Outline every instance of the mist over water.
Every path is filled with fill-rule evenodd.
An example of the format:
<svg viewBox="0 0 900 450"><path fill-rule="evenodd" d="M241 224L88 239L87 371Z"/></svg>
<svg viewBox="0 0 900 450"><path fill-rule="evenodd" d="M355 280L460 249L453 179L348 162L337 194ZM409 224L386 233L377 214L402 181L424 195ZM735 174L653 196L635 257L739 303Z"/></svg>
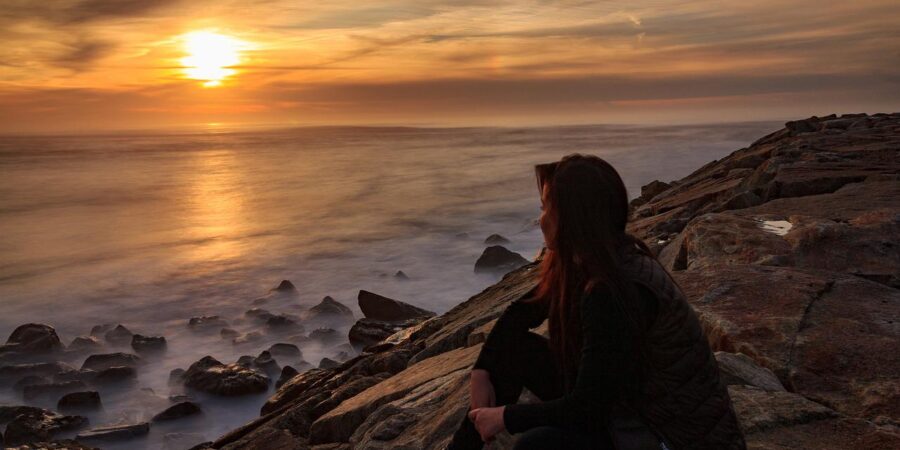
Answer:
<svg viewBox="0 0 900 450"><path fill-rule="evenodd" d="M632 198L640 195L640 186L656 179L671 182L779 127L771 122L720 125L663 127L588 126L533 128L464 128L442 129L333 127L247 132L35 137L0 137L0 335L4 340L20 323L37 322L54 326L65 344L100 323L122 323L135 333L166 336L169 350L140 367L135 384L102 394L105 412L91 418L92 426L127 420L146 420L169 405L167 380L170 369L186 366L208 354L228 364L244 354L257 355L278 338L239 348L215 334L197 335L186 330L187 319L201 315L220 315L241 332L256 327L241 316L282 279L290 279L300 292L297 297L277 299L263 307L275 313L299 313L329 295L350 307L360 319L356 293L364 288L441 314L491 284L499 277L475 274L472 269L488 235L498 233L512 240L506 247L532 260L543 243L536 223L540 203L532 166L575 152L596 154L610 161L623 176ZM257 416L265 395L230 398L195 397L204 409L204 416L152 429L150 438L126 444L124 448L161 448L161 435L181 427L210 439ZM301 344L304 359L317 366L321 357L333 355L330 348ZM0 391L0 403L23 403L8 387ZM392 277L400 269L410 277L406 282Z"/></svg>

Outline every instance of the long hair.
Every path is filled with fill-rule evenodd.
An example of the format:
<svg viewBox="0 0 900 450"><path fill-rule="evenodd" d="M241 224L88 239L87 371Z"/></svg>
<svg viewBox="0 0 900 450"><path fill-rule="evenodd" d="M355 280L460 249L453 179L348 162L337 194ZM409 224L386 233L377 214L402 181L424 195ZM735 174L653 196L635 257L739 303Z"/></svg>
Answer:
<svg viewBox="0 0 900 450"><path fill-rule="evenodd" d="M535 169L539 192L547 185L548 190L544 213L552 224L546 244L546 250L540 265L540 280L532 301L543 302L548 314L551 347L558 367L562 372L566 390L570 387L577 372L582 342L580 308L580 300L594 288L601 286L608 288L612 295L609 300L622 310L636 330L639 325L627 305L637 300L634 288L622 277L620 263L628 247L653 257L651 250L639 239L626 232L629 208L626 188L620 176L611 165L599 157L576 153L565 156L558 162L536 165Z"/></svg>

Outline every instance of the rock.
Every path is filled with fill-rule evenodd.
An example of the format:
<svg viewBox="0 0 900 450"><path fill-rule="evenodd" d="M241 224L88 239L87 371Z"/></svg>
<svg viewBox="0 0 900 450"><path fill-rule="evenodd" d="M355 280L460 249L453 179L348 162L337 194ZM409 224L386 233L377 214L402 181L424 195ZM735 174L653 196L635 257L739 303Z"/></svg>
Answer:
<svg viewBox="0 0 900 450"><path fill-rule="evenodd" d="M152 420L153 422L168 421L202 413L201 408L195 403L188 401L182 401L155 415Z"/></svg>
<svg viewBox="0 0 900 450"><path fill-rule="evenodd" d="M273 356L277 358L279 357L302 358L302 353L296 345L287 343L276 343L269 347L267 351Z"/></svg>
<svg viewBox="0 0 900 450"><path fill-rule="evenodd" d="M132 339L133 333L124 326L120 324L114 328L104 334L104 339L108 342L115 345L124 345L129 343Z"/></svg>
<svg viewBox="0 0 900 450"><path fill-rule="evenodd" d="M325 296L320 303L312 307L308 310L304 312L303 317L306 320L313 320L323 318L339 318L352 319L354 315L351 309L345 305L335 300L329 296Z"/></svg>
<svg viewBox="0 0 900 450"><path fill-rule="evenodd" d="M73 339L72 343L68 346L67 350L74 351L82 351L86 352L91 351L96 351L102 347L102 343L96 337L92 336L80 336Z"/></svg>
<svg viewBox="0 0 900 450"><path fill-rule="evenodd" d="M54 328L48 325L31 323L18 326L11 334L4 345L0 347L0 354L11 352L30 355L41 354L46 354L62 350L63 346Z"/></svg>
<svg viewBox="0 0 900 450"><path fill-rule="evenodd" d="M244 313L247 317L254 319L260 322L264 322L275 315L265 309L259 308L252 308Z"/></svg>
<svg viewBox="0 0 900 450"><path fill-rule="evenodd" d="M288 280L282 280L277 287L276 287L271 290L281 293L292 293L297 291L295 286Z"/></svg>
<svg viewBox="0 0 900 450"><path fill-rule="evenodd" d="M210 356L206 356L190 366L183 376L184 384L189 387L212 394L229 396L262 393L268 389L269 378L252 370L234 364L224 365Z"/></svg>
<svg viewBox="0 0 900 450"><path fill-rule="evenodd" d="M184 376L186 372L183 368L177 368L170 371L168 382L169 386L173 385L182 384Z"/></svg>
<svg viewBox="0 0 900 450"><path fill-rule="evenodd" d="M257 342L263 339L263 334L259 332L251 332L246 334L245 334L236 338L232 340L233 345L241 345L253 343Z"/></svg>
<svg viewBox="0 0 900 450"><path fill-rule="evenodd" d="M94 428L78 434L75 439L79 441L88 441L86 442L99 441L103 442L110 441L115 441L132 439L145 436L149 433L150 425L147 421L142 423L119 425L114 425Z"/></svg>
<svg viewBox="0 0 900 450"><path fill-rule="evenodd" d="M836 412L820 404L811 401L799 395L783 391L772 391L750 386L729 386L729 392L736 412L740 420L743 431L748 434L770 428L800 424L837 416Z"/></svg>
<svg viewBox="0 0 900 450"><path fill-rule="evenodd" d="M53 376L53 381L61 382L66 381L81 381L88 382L94 380L99 372L90 369L78 370L73 369L58 373Z"/></svg>
<svg viewBox="0 0 900 450"><path fill-rule="evenodd" d="M149 353L160 352L166 349L167 344L165 337L159 336L145 336L138 334L133 335L131 345L134 350L139 353Z"/></svg>
<svg viewBox="0 0 900 450"><path fill-rule="evenodd" d="M383 321L400 321L423 317L433 317L435 313L417 307L404 302L392 299L364 290L360 290L358 296L358 303L361 310L366 318Z"/></svg>
<svg viewBox="0 0 900 450"><path fill-rule="evenodd" d="M137 373L134 367L126 366L112 366L98 371L94 379L95 382L100 383L105 383L120 382L120 381L133 379L137 377Z"/></svg>
<svg viewBox="0 0 900 450"><path fill-rule="evenodd" d="M409 280L409 278L402 270L398 270L394 275L394 278L403 281Z"/></svg>
<svg viewBox="0 0 900 450"><path fill-rule="evenodd" d="M771 391L786 391L781 383L771 370L759 366L749 357L741 353L729 353L720 351L714 354L718 362L720 375L726 385L748 385Z"/></svg>
<svg viewBox="0 0 900 450"><path fill-rule="evenodd" d="M478 259L475 264L475 273L505 273L520 267L529 263L529 261L517 253L510 251L499 245L495 245L486 248Z"/></svg>
<svg viewBox="0 0 900 450"><path fill-rule="evenodd" d="M69 416L57 414L49 411L33 408L11 407L19 409L20 413L9 422L4 433L4 446L17 446L33 442L48 441L56 434L76 429L83 426L87 423L87 419L80 416Z"/></svg>
<svg viewBox="0 0 900 450"><path fill-rule="evenodd" d="M233 329L229 328L222 328L220 331L220 336L224 339L228 340L232 340L240 336L239 332Z"/></svg>
<svg viewBox="0 0 900 450"><path fill-rule="evenodd" d="M253 360L253 365L263 370L266 374L271 375L279 373L281 370L277 362L268 351L263 351Z"/></svg>
<svg viewBox="0 0 900 450"><path fill-rule="evenodd" d="M76 370L67 364L59 362L51 363L31 363L0 366L0 380L9 379L20 379L26 376L32 375L45 377L52 376L58 373L72 370Z"/></svg>
<svg viewBox="0 0 900 450"><path fill-rule="evenodd" d="M321 359L318 367L324 369L329 369L337 367L341 364L340 363L329 358L326 357Z"/></svg>
<svg viewBox="0 0 900 450"><path fill-rule="evenodd" d="M420 317L400 322L388 322L364 318L357 321L349 330L348 337L351 344L359 348L363 348L377 343L381 341L403 329L411 327L424 320Z"/></svg>
<svg viewBox="0 0 900 450"><path fill-rule="evenodd" d="M664 191L670 188L672 186L670 184L656 180L654 180L648 184L641 187L641 194L640 198L645 202L649 201Z"/></svg>
<svg viewBox="0 0 900 450"><path fill-rule="evenodd" d="M52 412L37 407L21 405L0 405L0 424L4 424L13 420L17 417L24 414L33 415L47 413L52 415Z"/></svg>
<svg viewBox="0 0 900 450"><path fill-rule="evenodd" d="M100 450L99 448L88 446L73 440L67 439L61 440L33 442L15 447L15 450Z"/></svg>
<svg viewBox="0 0 900 450"><path fill-rule="evenodd" d="M115 327L115 324L108 323L106 324L96 325L91 328L90 335L91 336L98 338L102 337L107 332L111 330Z"/></svg>
<svg viewBox="0 0 900 450"><path fill-rule="evenodd" d="M23 387L23 396L25 400L33 400L39 397L46 396L58 396L78 391L87 387L84 382L75 380L76 381L55 382L43 384L30 385Z"/></svg>
<svg viewBox="0 0 900 450"><path fill-rule="evenodd" d="M279 388L295 376L299 374L299 371L291 366L287 365L282 368L280 376L276 383L276 388Z"/></svg>
<svg viewBox="0 0 900 450"><path fill-rule="evenodd" d="M206 437L202 434L198 433L188 433L177 432L173 433L168 433L163 436L163 450L180 450L189 449L200 443L207 441Z"/></svg>
<svg viewBox="0 0 900 450"><path fill-rule="evenodd" d="M268 318L266 321L266 327L278 331L292 330L295 331L302 331L303 329L302 325L298 324L292 317L284 314L279 314Z"/></svg>
<svg viewBox="0 0 900 450"><path fill-rule="evenodd" d="M99 409L102 407L100 395L97 391L83 391L81 392L74 392L65 395L58 400L57 408L62 411L74 411Z"/></svg>
<svg viewBox="0 0 900 450"><path fill-rule="evenodd" d="M86 369L90 369L98 371L112 367L122 366L133 367L139 364L141 360L139 356L130 353L117 352L115 353L90 355L84 362L82 366L82 370Z"/></svg>
<svg viewBox="0 0 900 450"><path fill-rule="evenodd" d="M493 234L484 239L484 243L488 245L499 245L506 244L510 242L508 239L501 235L497 234Z"/></svg>
<svg viewBox="0 0 900 450"><path fill-rule="evenodd" d="M188 326L191 330L198 331L205 331L213 329L220 329L228 326L228 322L218 316L205 316L193 317L189 319Z"/></svg>
<svg viewBox="0 0 900 450"><path fill-rule="evenodd" d="M313 330L309 334L309 338L313 340L319 341L325 343L330 343L335 342L343 338L336 330L329 328L318 328Z"/></svg>

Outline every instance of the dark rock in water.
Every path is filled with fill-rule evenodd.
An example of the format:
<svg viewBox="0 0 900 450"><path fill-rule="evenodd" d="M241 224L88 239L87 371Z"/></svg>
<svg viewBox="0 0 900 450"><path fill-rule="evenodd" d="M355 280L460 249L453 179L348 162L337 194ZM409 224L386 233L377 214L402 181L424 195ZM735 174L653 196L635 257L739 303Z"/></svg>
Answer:
<svg viewBox="0 0 900 450"><path fill-rule="evenodd" d="M18 446L32 442L49 441L55 434L76 429L87 424L87 418L79 416L69 416L57 414L50 411L37 408L13 406L14 407L0 407L0 416L7 416L13 413L18 413L7 426L4 435L4 446Z"/></svg>
<svg viewBox="0 0 900 450"><path fill-rule="evenodd" d="M188 326L191 329L195 331L208 331L214 329L220 329L229 325L227 321L218 316L214 315L215 316L207 316L193 317L189 319Z"/></svg>
<svg viewBox="0 0 900 450"><path fill-rule="evenodd" d="M342 337L336 330L329 328L318 328L313 330L309 334L309 338L325 343L330 343L342 339Z"/></svg>
<svg viewBox="0 0 900 450"><path fill-rule="evenodd" d="M293 318L284 314L280 314L270 317L266 321L266 325L268 328L277 330L281 331L287 329L292 329L296 331L298 329L302 331L302 325L298 324Z"/></svg>
<svg viewBox="0 0 900 450"><path fill-rule="evenodd" d="M392 299L364 290L360 290L358 296L358 303L361 310L366 318L371 319L385 321L401 321L414 318L431 317L436 313L422 309L404 302Z"/></svg>
<svg viewBox="0 0 900 450"><path fill-rule="evenodd" d="M402 270L398 270L394 275L394 278L400 280L409 280L409 278Z"/></svg>
<svg viewBox="0 0 900 450"><path fill-rule="evenodd" d="M144 336L136 333L132 338L131 345L134 350L139 353L148 353L159 352L165 350L167 345L165 337L161 336Z"/></svg>
<svg viewBox="0 0 900 450"><path fill-rule="evenodd" d="M337 367L341 364L340 363L329 358L326 357L321 359L319 364L319 368L325 369L329 369Z"/></svg>
<svg viewBox="0 0 900 450"><path fill-rule="evenodd" d="M47 376L52 376L58 373L76 369L68 364L58 362L51 363L40 363L18 364L4 366L0 366L0 380L7 379L20 379L28 375Z"/></svg>
<svg viewBox="0 0 900 450"><path fill-rule="evenodd" d="M241 366L247 368L252 368L256 359L255 357L248 355L244 355L240 357L239 357L235 364L237 364Z"/></svg>
<svg viewBox="0 0 900 450"><path fill-rule="evenodd" d="M399 331L413 326L421 322L425 318L420 317L400 322L389 322L365 318L361 319L354 324L349 331L348 336L350 343L357 348L364 348L370 345L377 343Z"/></svg>
<svg viewBox="0 0 900 450"><path fill-rule="evenodd" d="M98 371L96 376L94 377L94 381L99 383L108 382L116 382L136 378L137 374L135 368L128 366L112 366Z"/></svg>
<svg viewBox="0 0 900 450"><path fill-rule="evenodd" d="M529 263L529 261L517 253L511 251L499 245L495 245L486 248L476 262L474 271L477 273L494 272L492 273L503 272L507 272L516 269Z"/></svg>
<svg viewBox="0 0 900 450"><path fill-rule="evenodd" d="M152 420L154 422L174 420L192 415L199 414L202 412L200 407L195 403L188 401L183 401L170 407L154 416Z"/></svg>
<svg viewBox="0 0 900 450"><path fill-rule="evenodd" d="M53 376L53 380L58 382L69 381L82 381L87 382L95 379L98 373L98 372L90 369L78 370L72 370L58 373Z"/></svg>
<svg viewBox="0 0 900 450"><path fill-rule="evenodd" d="M351 309L345 305L335 300L329 296L325 296L320 303L312 307L304 313L303 318L307 320L314 320L320 318L353 318L353 313Z"/></svg>
<svg viewBox="0 0 900 450"><path fill-rule="evenodd" d="M10 335L5 345L0 346L0 354L10 352L33 355L36 354L45 354L62 350L63 346L54 328L47 325L41 324L29 323L17 327Z"/></svg>
<svg viewBox="0 0 900 450"><path fill-rule="evenodd" d="M35 375L27 375L19 380L13 385L13 389L17 391L22 391L26 386L35 385L47 384L51 382L49 378L41 376Z"/></svg>
<svg viewBox="0 0 900 450"><path fill-rule="evenodd" d="M106 324L96 325L91 329L90 334L91 336L99 338L102 337L107 332L111 330L115 327L115 324L108 323Z"/></svg>
<svg viewBox="0 0 900 450"><path fill-rule="evenodd" d="M302 357L302 352L296 345L287 343L276 343L269 347L268 352L276 358L281 357L289 357L298 358Z"/></svg>
<svg viewBox="0 0 900 450"><path fill-rule="evenodd" d="M86 384L82 381L74 380L75 381L55 382L51 383L25 386L23 389L23 397L27 400L31 400L43 396L58 396L78 391L87 388Z"/></svg>
<svg viewBox="0 0 900 450"><path fill-rule="evenodd" d="M272 357L271 353L267 351L263 351L255 358L253 363L255 367L262 369L267 374L271 376L280 372L281 370L276 360Z"/></svg>
<svg viewBox="0 0 900 450"><path fill-rule="evenodd" d="M185 373L183 379L186 386L209 393L228 396L261 393L268 390L269 378L252 370L248 369L236 364L225 365L209 355L192 364Z"/></svg>
<svg viewBox="0 0 900 450"><path fill-rule="evenodd" d="M509 239L508 239L501 235L497 234L492 234L485 239L484 243L488 245L498 245L510 243Z"/></svg>
<svg viewBox="0 0 900 450"><path fill-rule="evenodd" d="M288 381L295 376L299 374L299 371L292 366L286 365L282 369L280 376L276 383L276 388L279 388Z"/></svg>
<svg viewBox="0 0 900 450"><path fill-rule="evenodd" d="M339 362L343 362L349 360L351 357L349 353L345 351L341 351L337 353L336 353L332 359L333 359Z"/></svg>
<svg viewBox="0 0 900 450"><path fill-rule="evenodd" d="M220 332L220 336L224 339L232 339L236 338L241 335L240 334L239 332L233 329L229 328L222 328Z"/></svg>
<svg viewBox="0 0 900 450"><path fill-rule="evenodd" d="M271 290L282 293L289 293L297 291L296 287L288 280L282 280L278 286Z"/></svg>
<svg viewBox="0 0 900 450"><path fill-rule="evenodd" d="M245 312L245 316L255 319L261 322L264 322L275 315L265 309L259 308L253 308Z"/></svg>
<svg viewBox="0 0 900 450"><path fill-rule="evenodd" d="M37 414L41 414L45 412L50 413L52 412L37 407L21 405L0 405L0 424L4 424L13 420L17 417L24 414L28 414L32 415Z"/></svg>
<svg viewBox="0 0 900 450"><path fill-rule="evenodd" d="M142 359L138 356L130 353L116 352L117 353L101 354L97 354L89 356L82 365L82 369L101 370L116 366L127 366L132 367L137 365Z"/></svg>
<svg viewBox="0 0 900 450"><path fill-rule="evenodd" d="M105 333L104 337L106 341L115 345L125 345L132 341L133 333L124 326L120 324L113 329Z"/></svg>
<svg viewBox="0 0 900 450"><path fill-rule="evenodd" d="M263 339L263 334L259 332L254 331L243 335L236 338L232 340L232 345L242 345L257 342Z"/></svg>
<svg viewBox="0 0 900 450"><path fill-rule="evenodd" d="M186 401L193 401L192 397L188 395L182 394L177 394L173 395L169 395L168 400L174 403L178 403Z"/></svg>
<svg viewBox="0 0 900 450"><path fill-rule="evenodd" d="M92 336L80 336L73 339L72 343L68 346L67 350L74 351L96 351L102 347L102 343L96 337Z"/></svg>
<svg viewBox="0 0 900 450"><path fill-rule="evenodd" d="M65 395L58 400L57 408L62 411L74 411L98 409L102 407L100 395L97 391L83 391L81 392L74 392Z"/></svg>
<svg viewBox="0 0 900 450"><path fill-rule="evenodd" d="M183 382L184 375L186 371L181 368L177 368L170 371L168 382L169 386L173 385L182 384Z"/></svg>
<svg viewBox="0 0 900 450"><path fill-rule="evenodd" d="M78 441L114 441L131 439L144 436L149 433L150 425L147 421L142 423L122 425L116 425L94 428L78 434L75 439Z"/></svg>

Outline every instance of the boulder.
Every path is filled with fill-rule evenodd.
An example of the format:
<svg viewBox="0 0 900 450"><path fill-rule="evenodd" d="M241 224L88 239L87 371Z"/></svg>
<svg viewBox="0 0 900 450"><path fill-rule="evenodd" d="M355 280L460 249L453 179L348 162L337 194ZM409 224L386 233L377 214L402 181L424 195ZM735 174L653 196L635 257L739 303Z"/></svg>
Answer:
<svg viewBox="0 0 900 450"><path fill-rule="evenodd" d="M417 307L404 302L392 299L364 290L360 290L358 296L358 304L365 318L389 322L396 321L402 321L410 319L425 317L433 317L435 313Z"/></svg>
<svg viewBox="0 0 900 450"><path fill-rule="evenodd" d="M101 348L102 344L99 339L94 336L80 336L73 339L73 340L67 348L67 350L72 351L80 351L84 352L95 351Z"/></svg>
<svg viewBox="0 0 900 450"><path fill-rule="evenodd" d="M720 376L726 385L747 385L756 387L770 391L785 391L784 387L772 371L766 368L761 367L754 362L750 357L741 353L729 353L720 351L715 353L719 368Z"/></svg>
<svg viewBox="0 0 900 450"><path fill-rule="evenodd" d="M50 379L46 377L35 375L27 375L19 380L13 384L13 389L17 391L23 391L26 386L47 384L52 383Z"/></svg>
<svg viewBox="0 0 900 450"><path fill-rule="evenodd" d="M331 369L339 366L341 364L340 363L336 361L326 357L321 359L318 367L324 369Z"/></svg>
<svg viewBox="0 0 900 450"><path fill-rule="evenodd" d="M134 367L126 366L111 366L97 371L96 375L93 380L96 383L110 383L133 379L137 377L137 373Z"/></svg>
<svg viewBox="0 0 900 450"><path fill-rule="evenodd" d="M501 235L497 234L492 234L484 240L484 244L491 245L500 245L510 243L509 239L508 239Z"/></svg>
<svg viewBox="0 0 900 450"><path fill-rule="evenodd" d="M250 344L261 341L264 336L262 333L254 331L240 336L232 340L232 345L241 345Z"/></svg>
<svg viewBox="0 0 900 450"><path fill-rule="evenodd" d="M101 409L102 405L100 395L97 391L82 391L80 392L74 392L65 395L58 400L57 408L62 411L75 411Z"/></svg>
<svg viewBox="0 0 900 450"><path fill-rule="evenodd" d="M329 328L321 327L323 328L317 328L313 330L308 334L310 339L325 343L332 343L342 339L342 337L335 329Z"/></svg>
<svg viewBox="0 0 900 450"><path fill-rule="evenodd" d="M169 421L185 417L202 413L201 408L196 404L190 401L181 401L159 413L154 416L152 420L154 422Z"/></svg>
<svg viewBox="0 0 900 450"><path fill-rule="evenodd" d="M107 331L104 335L104 339L108 342L115 345L125 345L131 342L133 335L133 333L123 325L120 324L111 330Z"/></svg>
<svg viewBox="0 0 900 450"><path fill-rule="evenodd" d="M182 377L186 386L205 392L218 395L230 396L261 393L268 390L269 378L252 370L248 369L236 364L225 365L210 356L206 356L189 367Z"/></svg>
<svg viewBox="0 0 900 450"><path fill-rule="evenodd" d="M296 287L288 280L282 280L279 285L271 290L280 293L296 293L297 291Z"/></svg>
<svg viewBox="0 0 900 450"><path fill-rule="evenodd" d="M142 354L160 352L165 350L167 345L165 337L161 336L145 336L138 334L132 336L131 347L138 353L144 353Z"/></svg>
<svg viewBox="0 0 900 450"><path fill-rule="evenodd" d="M408 275L401 270L399 270L394 274L394 278L398 280L404 281L409 280L409 279Z"/></svg>
<svg viewBox="0 0 900 450"><path fill-rule="evenodd" d="M108 442L124 440L128 440L145 436L149 433L150 425L147 421L142 423L116 425L104 426L91 429L76 435L76 441L97 442Z"/></svg>
<svg viewBox="0 0 900 450"><path fill-rule="evenodd" d="M269 317L265 322L265 324L268 329L279 332L291 331L296 332L303 332L303 326L298 323L295 318L285 314L279 314Z"/></svg>
<svg viewBox="0 0 900 450"><path fill-rule="evenodd" d="M352 319L354 316L352 310L348 307L329 296L325 296L320 303L312 307L303 313L303 319L308 320L313 320L325 318Z"/></svg>
<svg viewBox="0 0 900 450"><path fill-rule="evenodd" d="M63 372L75 370L71 365L59 362L54 362L50 363L31 363L0 366L0 380L20 379L26 376L33 375L47 377Z"/></svg>
<svg viewBox="0 0 900 450"><path fill-rule="evenodd" d="M287 382L289 381L295 376L299 374L299 371L291 366L287 365L282 368L280 376L276 383L276 388L279 388Z"/></svg>
<svg viewBox="0 0 900 450"><path fill-rule="evenodd" d="M58 397L58 396L78 391L86 388L88 386L83 381L73 380L74 381L54 382L43 384L28 385L23 387L23 396L25 400L33 400L40 397L51 396Z"/></svg>
<svg viewBox="0 0 900 450"><path fill-rule="evenodd" d="M50 441L54 435L79 428L87 424L87 418L80 416L72 416L56 414L50 411L34 408L10 407L0 407L8 410L12 408L21 411L7 425L4 434L4 446L17 446L30 443L45 441Z"/></svg>
<svg viewBox="0 0 900 450"><path fill-rule="evenodd" d="M188 322L188 328L194 331L207 331L215 329L220 329L228 326L228 322L218 316L215 315L211 316L202 316L190 318Z"/></svg>
<svg viewBox="0 0 900 450"><path fill-rule="evenodd" d="M11 334L4 345L0 346L0 354L10 352L21 354L33 355L38 354L46 354L62 350L63 346L54 328L48 325L31 323L18 326Z"/></svg>
<svg viewBox="0 0 900 450"><path fill-rule="evenodd" d="M529 263L529 261L516 252L513 252L500 245L495 245L486 248L476 262L473 270L477 273L505 273L525 265Z"/></svg>
<svg viewBox="0 0 900 450"><path fill-rule="evenodd" d="M271 375L279 373L281 370L277 362L273 357L268 351L262 351L253 361L253 366L263 370L266 374Z"/></svg>
<svg viewBox="0 0 900 450"><path fill-rule="evenodd" d="M220 335L223 339L228 340L232 340L240 336L242 334L241 333L231 328L222 328L220 331Z"/></svg>
<svg viewBox="0 0 900 450"><path fill-rule="evenodd" d="M404 329L414 326L419 323L424 319L420 317L399 322L389 322L365 318L358 320L349 330L348 337L351 344L359 348L363 348L375 344Z"/></svg>
<svg viewBox="0 0 900 450"><path fill-rule="evenodd" d="M302 357L302 352L296 345L288 343L277 343L270 346L267 351L275 358L283 357L288 358L298 358L298 359Z"/></svg>
<svg viewBox="0 0 900 450"><path fill-rule="evenodd" d="M112 367L124 366L133 367L137 365L141 362L141 358L138 356L130 353L116 352L117 353L101 354L97 354L89 356L82 365L82 370L89 369L98 371Z"/></svg>

